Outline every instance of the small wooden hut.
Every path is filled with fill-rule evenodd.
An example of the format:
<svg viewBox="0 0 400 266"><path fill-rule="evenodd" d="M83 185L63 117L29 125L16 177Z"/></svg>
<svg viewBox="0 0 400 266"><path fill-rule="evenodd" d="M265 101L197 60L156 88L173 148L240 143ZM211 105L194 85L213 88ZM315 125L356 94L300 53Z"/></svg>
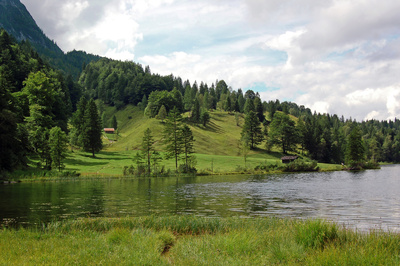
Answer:
<svg viewBox="0 0 400 266"><path fill-rule="evenodd" d="M107 134L114 134L115 130L114 128L104 128L104 132Z"/></svg>
<svg viewBox="0 0 400 266"><path fill-rule="evenodd" d="M281 156L282 163L286 163L286 164L294 161L299 158L297 157L299 156L283 156L282 158Z"/></svg>

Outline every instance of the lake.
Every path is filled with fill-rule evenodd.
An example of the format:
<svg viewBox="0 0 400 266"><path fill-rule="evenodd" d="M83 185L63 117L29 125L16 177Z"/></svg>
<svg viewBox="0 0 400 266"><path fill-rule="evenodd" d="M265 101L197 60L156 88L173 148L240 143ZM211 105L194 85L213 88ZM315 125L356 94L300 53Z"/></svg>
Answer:
<svg viewBox="0 0 400 266"><path fill-rule="evenodd" d="M381 170L372 170L357 172L348 172L344 171L334 172L287 174L251 176L219 176L137 179L110 179L25 183L0 185L0 224L12 226L16 225L31 226L51 221L81 217L118 217L152 215L194 215L212 217L226 217L230 216L249 217L262 217L266 216L304 218L321 218L361 230L377 229L400 231L400 165L383 166Z"/></svg>

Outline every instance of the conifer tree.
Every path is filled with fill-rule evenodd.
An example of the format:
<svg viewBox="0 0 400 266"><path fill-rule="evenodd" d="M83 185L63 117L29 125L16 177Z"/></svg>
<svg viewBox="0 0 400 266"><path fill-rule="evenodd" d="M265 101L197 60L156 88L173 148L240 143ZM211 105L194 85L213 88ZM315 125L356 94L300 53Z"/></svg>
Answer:
<svg viewBox="0 0 400 266"><path fill-rule="evenodd" d="M191 169L192 165L189 165L191 154L194 153L194 141L195 141L191 130L188 125L184 125L181 131L182 137L182 149L184 156L186 172L189 172L189 166Z"/></svg>
<svg viewBox="0 0 400 266"><path fill-rule="evenodd" d="M142 154L144 159L145 157L147 168L147 173L150 174L151 170L151 160L152 156L155 151L153 146L155 141L154 140L153 135L152 137L150 128L147 128L144 133L144 135L142 141Z"/></svg>
<svg viewBox="0 0 400 266"><path fill-rule="evenodd" d="M163 123L164 121L164 120L167 116L167 112L165 107L166 106L162 105L159 110L158 114L157 114L156 118L162 121Z"/></svg>
<svg viewBox="0 0 400 266"><path fill-rule="evenodd" d="M84 96L82 96L77 104L77 109L75 113L73 115L71 119L71 123L73 126L73 128L70 133L70 141L71 145L75 145L83 148L83 144L81 142L82 138L81 136L83 131L84 121L85 112L87 105L88 101L87 100ZM105 123L105 119L102 119L102 124L106 127ZM103 113L103 114L105 118L105 114Z"/></svg>
<svg viewBox="0 0 400 266"><path fill-rule="evenodd" d="M0 147L1 151L0 156L0 175L3 170L13 170L19 163L23 161L25 156L22 156L22 147L17 135L17 117L11 105L12 100L12 96L10 92L11 85L9 81L5 77L2 72L2 68L0 68Z"/></svg>
<svg viewBox="0 0 400 266"><path fill-rule="evenodd" d="M191 114L191 121L197 123L200 121L200 114L201 116L200 109L200 105L198 100L197 97L194 101L194 103L192 107Z"/></svg>
<svg viewBox="0 0 400 266"><path fill-rule="evenodd" d="M182 152L182 139L181 134L182 122L182 118L177 109L175 108L170 111L170 112L167 118L164 129L163 134L166 153L166 159L174 158L175 162L176 170L178 169L178 161L180 156Z"/></svg>
<svg viewBox="0 0 400 266"><path fill-rule="evenodd" d="M254 100L250 98L247 98L245 102L244 109L244 113L247 114L251 111L255 112Z"/></svg>
<svg viewBox="0 0 400 266"><path fill-rule="evenodd" d="M254 111L248 111L250 112L246 115L241 135L242 135L242 139L248 139L249 146L253 149L254 147L262 142L263 138L263 134L260 125L260 123L256 114Z"/></svg>
<svg viewBox="0 0 400 266"><path fill-rule="evenodd" d="M208 111L203 109L201 113L200 120L204 127L206 127L207 124L210 120L210 115Z"/></svg>
<svg viewBox="0 0 400 266"><path fill-rule="evenodd" d="M359 126L354 126L350 133L348 137L346 155L347 162L350 166L354 166L360 163L364 160L364 147L362 138L361 133L358 127Z"/></svg>
<svg viewBox="0 0 400 266"><path fill-rule="evenodd" d="M53 127L50 131L49 142L50 150L50 154L52 162L52 165L56 167L60 172L63 167L64 167L63 160L64 160L66 156L67 146L67 137L65 133L58 127Z"/></svg>
<svg viewBox="0 0 400 266"><path fill-rule="evenodd" d="M102 130L100 118L98 114L97 107L93 99L88 102L85 112L84 117L84 123L81 136L81 142L85 151L91 152L93 157L95 157L95 153L102 149Z"/></svg>
<svg viewBox="0 0 400 266"><path fill-rule="evenodd" d="M232 111L232 104L230 96L228 95L225 102L225 106L224 107L225 111L230 112Z"/></svg>
<svg viewBox="0 0 400 266"><path fill-rule="evenodd" d="M118 124L115 114L112 118L112 122L111 123L113 128L116 130L118 129Z"/></svg>
<svg viewBox="0 0 400 266"><path fill-rule="evenodd" d="M183 98L184 110L187 111L191 110L193 103L192 93L192 89L191 89L190 85L187 85L185 89L184 97Z"/></svg>
<svg viewBox="0 0 400 266"><path fill-rule="evenodd" d="M298 142L298 133L293 120L291 120L289 116L283 113L277 112L274 117L270 125L270 129L268 141L269 145L273 146L274 145L281 146L282 152L286 154L288 150L289 151L294 150L295 146Z"/></svg>
<svg viewBox="0 0 400 266"><path fill-rule="evenodd" d="M255 111L259 120L261 123L264 122L265 119L263 106L261 102L261 99L257 97L254 100Z"/></svg>

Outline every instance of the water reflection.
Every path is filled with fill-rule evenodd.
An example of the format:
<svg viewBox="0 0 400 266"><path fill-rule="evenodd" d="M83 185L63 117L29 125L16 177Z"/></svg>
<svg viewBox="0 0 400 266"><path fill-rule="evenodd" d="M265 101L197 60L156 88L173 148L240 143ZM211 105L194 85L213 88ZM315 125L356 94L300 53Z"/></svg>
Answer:
<svg viewBox="0 0 400 266"><path fill-rule="evenodd" d="M245 217L269 216L305 218L323 218L363 230L373 228L381 228L385 230L400 230L400 186L398 174L400 166L386 166L380 171L312 173L272 175L260 176L225 176L121 180L117 179L69 182L23 183L0 187L0 224L38 224L49 221L69 218L102 216L106 217L139 216L153 214L159 215L182 214L193 214L201 216L216 217L238 216Z"/></svg>

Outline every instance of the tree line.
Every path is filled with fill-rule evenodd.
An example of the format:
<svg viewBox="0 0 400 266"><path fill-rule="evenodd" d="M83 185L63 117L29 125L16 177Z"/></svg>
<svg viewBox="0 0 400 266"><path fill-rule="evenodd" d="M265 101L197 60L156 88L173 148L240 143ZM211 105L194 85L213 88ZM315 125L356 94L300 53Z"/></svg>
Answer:
<svg viewBox="0 0 400 266"><path fill-rule="evenodd" d="M19 168L26 168L30 157L37 159L37 166L46 169L62 169L68 143L69 121L79 99L83 95L81 89L71 76L66 77L63 73L52 68L25 42L18 44L5 30L0 30L0 145L1 149L0 162L0 174ZM92 99L91 114L97 115L97 108ZM80 122L80 125L85 125L85 129L89 128L88 122ZM82 138L83 147L87 150L86 139Z"/></svg>

